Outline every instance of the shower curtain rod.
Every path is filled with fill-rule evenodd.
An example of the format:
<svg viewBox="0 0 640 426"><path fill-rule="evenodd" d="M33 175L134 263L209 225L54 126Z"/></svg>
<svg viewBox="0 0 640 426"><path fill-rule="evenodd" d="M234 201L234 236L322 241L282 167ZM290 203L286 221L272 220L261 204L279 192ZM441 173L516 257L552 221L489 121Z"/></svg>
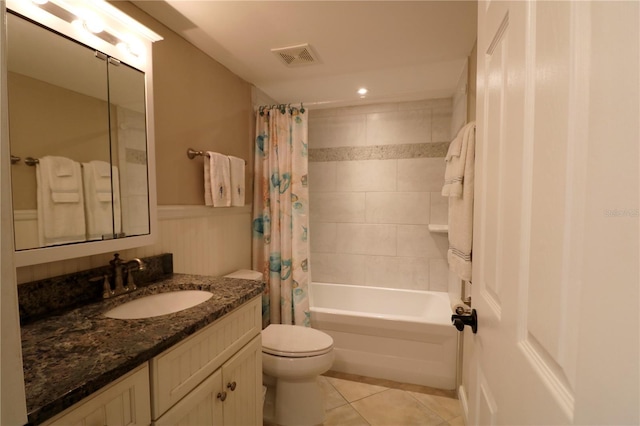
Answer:
<svg viewBox="0 0 640 426"><path fill-rule="evenodd" d="M287 104L280 104L262 105L258 107L258 111L262 117L265 110L273 109L277 109L284 114L288 109L290 113L298 107L293 106L289 103ZM299 111L304 114L305 110L304 106L302 102L300 103Z"/></svg>

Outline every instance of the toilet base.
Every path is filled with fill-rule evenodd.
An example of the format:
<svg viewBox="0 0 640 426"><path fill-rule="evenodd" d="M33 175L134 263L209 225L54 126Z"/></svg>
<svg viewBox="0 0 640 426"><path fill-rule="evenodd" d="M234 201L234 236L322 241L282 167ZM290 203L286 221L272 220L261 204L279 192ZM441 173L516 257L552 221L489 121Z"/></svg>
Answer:
<svg viewBox="0 0 640 426"><path fill-rule="evenodd" d="M321 425L324 421L325 416L324 407L324 399L322 390L316 377L311 380L305 381L289 381L277 378L272 386L267 385L267 395L264 410L264 419L265 423L272 423L284 426L308 426Z"/></svg>

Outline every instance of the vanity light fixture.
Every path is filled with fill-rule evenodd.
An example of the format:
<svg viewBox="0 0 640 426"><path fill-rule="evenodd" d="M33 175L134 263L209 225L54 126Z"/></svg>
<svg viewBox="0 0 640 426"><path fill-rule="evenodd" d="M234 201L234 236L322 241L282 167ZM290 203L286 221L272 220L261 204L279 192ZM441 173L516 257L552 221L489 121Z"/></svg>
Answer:
<svg viewBox="0 0 640 426"><path fill-rule="evenodd" d="M105 30L105 26L101 19L93 13L86 11L81 11L80 15L82 15L79 19L83 28L88 31L94 34L99 34Z"/></svg>
<svg viewBox="0 0 640 426"><path fill-rule="evenodd" d="M144 46L137 40L127 40L123 37L116 35L112 29L107 29L102 19L90 10L80 9L75 10L70 7L66 7L66 4L62 2L45 0L32 0L32 3L49 13L101 39L106 42L118 47L125 52L139 59L144 55Z"/></svg>
<svg viewBox="0 0 640 426"><path fill-rule="evenodd" d="M137 57L135 58L140 58L144 53L145 49L143 45L139 41L135 40L124 41L120 40L116 45L118 49L128 54Z"/></svg>
<svg viewBox="0 0 640 426"><path fill-rule="evenodd" d="M368 89L367 89L363 87L359 89L358 89L357 93L362 96L366 95L368 93Z"/></svg>

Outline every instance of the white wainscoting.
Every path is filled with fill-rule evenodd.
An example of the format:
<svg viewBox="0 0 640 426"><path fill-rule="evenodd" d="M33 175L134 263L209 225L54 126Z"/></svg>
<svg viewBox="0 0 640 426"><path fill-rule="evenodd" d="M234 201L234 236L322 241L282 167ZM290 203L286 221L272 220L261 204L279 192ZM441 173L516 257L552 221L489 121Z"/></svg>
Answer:
<svg viewBox="0 0 640 426"><path fill-rule="evenodd" d="M145 257L165 253L173 253L174 272L215 276L223 275L238 269L251 269L251 205L242 207L214 208L202 206L158 206L158 236L156 244L122 251L121 257L125 259L136 257ZM76 272L106 265L114 253L104 254L17 268L17 278L18 284Z"/></svg>

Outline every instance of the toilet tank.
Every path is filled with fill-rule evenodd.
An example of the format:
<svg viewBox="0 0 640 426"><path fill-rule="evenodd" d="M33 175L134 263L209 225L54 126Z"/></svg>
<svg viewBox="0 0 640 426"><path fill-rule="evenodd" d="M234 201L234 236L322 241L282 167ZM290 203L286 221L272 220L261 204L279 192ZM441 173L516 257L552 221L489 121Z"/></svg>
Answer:
<svg viewBox="0 0 640 426"><path fill-rule="evenodd" d="M246 270L238 270L224 276L229 278L246 279L250 280L263 281L263 274L259 272L251 270Z"/></svg>

